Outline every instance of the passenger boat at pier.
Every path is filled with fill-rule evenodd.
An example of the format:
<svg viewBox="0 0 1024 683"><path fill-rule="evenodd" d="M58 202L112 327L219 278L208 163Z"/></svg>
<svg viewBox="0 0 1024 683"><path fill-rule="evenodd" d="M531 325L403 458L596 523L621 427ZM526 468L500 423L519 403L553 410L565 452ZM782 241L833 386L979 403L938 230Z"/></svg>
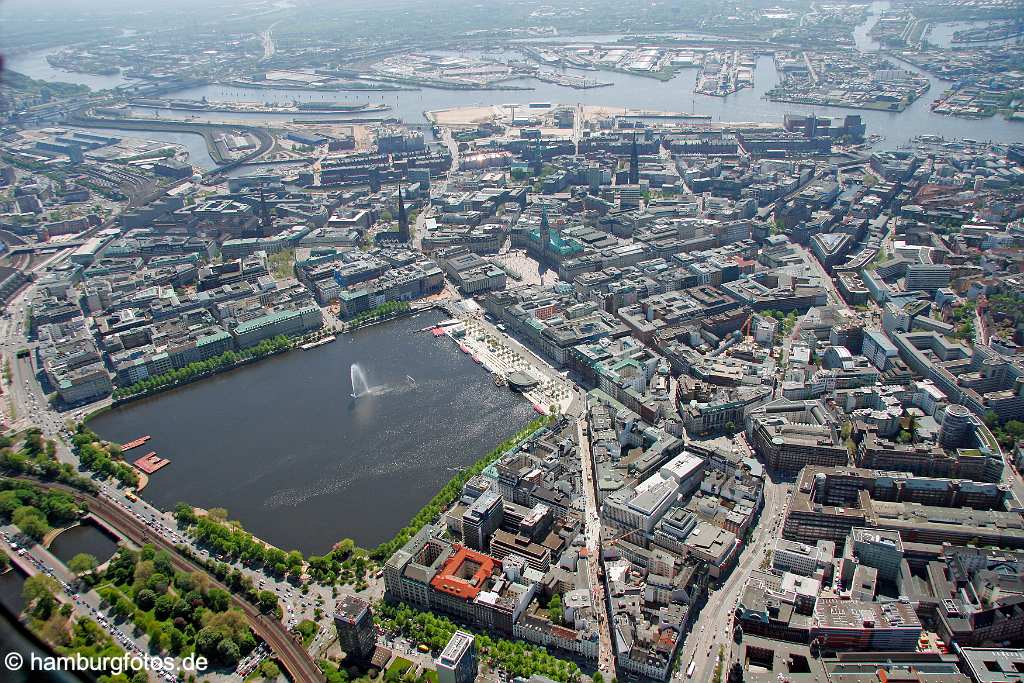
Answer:
<svg viewBox="0 0 1024 683"><path fill-rule="evenodd" d="M318 347L335 341L336 337L332 335L312 342L300 345L301 350L308 350L313 349Z"/></svg>

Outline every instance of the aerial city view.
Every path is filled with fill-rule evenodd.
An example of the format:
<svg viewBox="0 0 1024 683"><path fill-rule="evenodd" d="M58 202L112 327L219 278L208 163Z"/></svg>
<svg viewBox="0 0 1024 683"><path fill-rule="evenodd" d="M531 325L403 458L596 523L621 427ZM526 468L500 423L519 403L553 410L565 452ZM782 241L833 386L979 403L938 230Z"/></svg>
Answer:
<svg viewBox="0 0 1024 683"><path fill-rule="evenodd" d="M280 682L305 683L1010 683L1024 680L1024 0L526 0L395 0L0 0L0 683Z"/></svg>

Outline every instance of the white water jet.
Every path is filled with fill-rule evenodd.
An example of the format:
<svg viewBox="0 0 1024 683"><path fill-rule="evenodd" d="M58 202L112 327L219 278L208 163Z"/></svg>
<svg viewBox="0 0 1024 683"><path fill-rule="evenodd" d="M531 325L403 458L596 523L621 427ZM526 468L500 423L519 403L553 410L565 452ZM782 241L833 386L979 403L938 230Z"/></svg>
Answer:
<svg viewBox="0 0 1024 683"><path fill-rule="evenodd" d="M354 400L369 392L370 388L364 370L356 363L352 363L350 370L350 379L352 391L351 396Z"/></svg>

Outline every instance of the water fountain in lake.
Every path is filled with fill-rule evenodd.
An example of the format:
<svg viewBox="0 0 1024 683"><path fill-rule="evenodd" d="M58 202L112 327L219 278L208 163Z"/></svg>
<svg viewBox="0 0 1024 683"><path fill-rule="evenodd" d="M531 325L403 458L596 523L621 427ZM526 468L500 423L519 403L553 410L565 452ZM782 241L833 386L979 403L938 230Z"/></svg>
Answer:
<svg viewBox="0 0 1024 683"><path fill-rule="evenodd" d="M352 390L351 397L355 400L369 392L370 388L364 370L356 363L352 363L350 370L350 378Z"/></svg>

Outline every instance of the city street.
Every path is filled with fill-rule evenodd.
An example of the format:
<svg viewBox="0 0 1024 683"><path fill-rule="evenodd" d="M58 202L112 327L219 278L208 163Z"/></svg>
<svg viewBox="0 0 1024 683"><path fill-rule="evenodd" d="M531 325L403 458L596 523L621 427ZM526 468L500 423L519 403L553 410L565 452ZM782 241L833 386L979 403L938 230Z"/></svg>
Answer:
<svg viewBox="0 0 1024 683"><path fill-rule="evenodd" d="M598 668L607 681L615 676L615 666L614 645L611 640L607 600L603 584L598 577L598 564L600 549L600 523L593 469L593 463L588 435L587 418L585 413L576 421L579 455L581 460L583 485L585 497L585 516L584 520L586 543L589 559L588 563L593 605L598 616L599 630L599 655Z"/></svg>
<svg viewBox="0 0 1024 683"><path fill-rule="evenodd" d="M48 609L8 610L8 641L22 653L65 654L76 619L93 621L130 655L206 654L224 670L150 675L150 681L345 683L726 683L732 662L749 682L963 673L1024 671L1024 622L1013 613L1024 568L1005 558L1024 543L1024 103L1021 2L717 3L649 6L379 3L369 8L295 0L132 5L132 11L97 11L93 3L1 2L3 87L0 93L0 425L3 430L0 560L10 557L5 596L17 608L20 577L41 575L70 619L37 619Z"/></svg>
<svg viewBox="0 0 1024 683"><path fill-rule="evenodd" d="M834 280L826 271L815 255L810 250L805 247L800 247L806 262L809 266L812 273L826 290L827 299L829 304L835 306L841 310L847 309L847 306L837 290Z"/></svg>
<svg viewBox="0 0 1024 683"><path fill-rule="evenodd" d="M676 679L685 679L689 664L694 663L693 680L712 680L721 647L726 666L733 650L732 612L751 574L768 560L774 539L778 538L791 485L765 480L764 507L749 544L742 549L736 564L721 585L712 589L682 645ZM35 343L28 340L24 320L35 288L30 284L12 298L0 323L0 348L9 373L9 381L5 380L3 409L13 430L36 426L46 438L56 441L58 460L77 465L77 458L68 445L71 427L91 411L110 403L108 399L60 413L50 405L40 383L41 373L36 364ZM550 387L564 387L570 393L562 398L564 412L576 420L584 490L584 519L586 546L591 558L600 557L601 529L587 429L585 394L569 377L481 313L469 318L473 333L500 339L500 344L527 363L529 372L543 378ZM281 631L289 630L305 619L317 622L318 631L308 651L312 660L329 651L336 639L331 618L335 600L355 592L351 587L331 588L310 583L305 594L300 585L235 562L227 564L249 578L257 589L276 593L282 612ZM142 499L132 501L115 481L100 482L100 498L112 504L145 530L148 539L187 549L203 560L220 560L179 530L170 512L159 510ZM608 620L608 607L597 561L589 563L592 597L599 621L599 670L607 681L616 675L614 643ZM88 593L77 600L76 609L97 619L125 647L147 649L146 639L127 636L98 612L98 597ZM832 280L813 254L803 249L810 270L827 289L829 304L846 308ZM73 576L42 548L31 549L32 561L52 570L59 579L70 583ZM1024 500L1024 482L1015 469L1006 466L1003 480L1011 485L1019 500ZM357 594L372 602L384 596L383 580L370 576L367 590ZM39 262L33 270L64 261L70 253L67 249ZM787 355L799 332L799 326L783 340L783 357ZM399 642L394 644L398 650L413 655L411 644ZM28 356L16 357L22 349L29 349ZM885 239L891 250L891 232ZM425 212L416 221L421 227Z"/></svg>
<svg viewBox="0 0 1024 683"><path fill-rule="evenodd" d="M696 664L691 679L695 681L712 681L720 646L724 647L723 655L727 665L733 645L733 615L735 607L752 572L761 567L770 553L774 541L779 535L791 484L776 482L766 476L764 490L764 507L751 536L752 542L743 549L739 559L723 585L710 591L707 600L687 637L679 657L679 671L673 676L677 680L686 680L686 672L691 662Z"/></svg>

